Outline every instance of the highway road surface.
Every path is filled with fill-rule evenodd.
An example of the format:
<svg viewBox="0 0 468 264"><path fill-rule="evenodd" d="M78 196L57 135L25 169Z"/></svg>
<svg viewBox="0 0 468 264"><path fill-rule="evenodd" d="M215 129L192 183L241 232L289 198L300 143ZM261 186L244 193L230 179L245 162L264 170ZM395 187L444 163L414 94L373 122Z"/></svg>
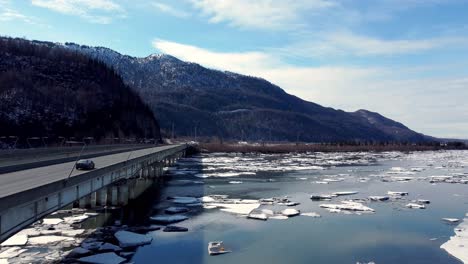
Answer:
<svg viewBox="0 0 468 264"><path fill-rule="evenodd" d="M66 179L70 173L75 163L76 162L68 162L59 164L25 170L2 174L0 174L0 198L2 198L16 193L34 188L50 183L61 180ZM131 159L147 155L154 152L172 148L175 146L173 145L167 146L156 147L109 155L92 158L96 165L97 169L125 161L129 158L129 153ZM75 177L88 171L80 171L74 170L71 177Z"/></svg>

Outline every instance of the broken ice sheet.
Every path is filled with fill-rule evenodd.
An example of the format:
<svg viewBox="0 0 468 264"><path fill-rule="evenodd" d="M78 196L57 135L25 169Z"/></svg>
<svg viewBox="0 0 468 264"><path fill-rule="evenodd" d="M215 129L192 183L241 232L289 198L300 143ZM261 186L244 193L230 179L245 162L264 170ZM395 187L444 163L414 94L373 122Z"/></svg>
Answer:
<svg viewBox="0 0 468 264"><path fill-rule="evenodd" d="M7 246L21 246L25 245L28 241L28 236L23 234L16 234L14 235L2 243L1 242L0 246L4 247Z"/></svg>
<svg viewBox="0 0 468 264"><path fill-rule="evenodd" d="M80 262L84 263L103 264L118 264L122 263L126 261L126 259L119 256L113 252L109 252L111 253L105 253L93 255L85 257L78 259Z"/></svg>
<svg viewBox="0 0 468 264"><path fill-rule="evenodd" d="M127 231L119 231L114 234L115 237L119 242L120 247L133 247L143 245L150 244L152 240L152 237L131 232Z"/></svg>

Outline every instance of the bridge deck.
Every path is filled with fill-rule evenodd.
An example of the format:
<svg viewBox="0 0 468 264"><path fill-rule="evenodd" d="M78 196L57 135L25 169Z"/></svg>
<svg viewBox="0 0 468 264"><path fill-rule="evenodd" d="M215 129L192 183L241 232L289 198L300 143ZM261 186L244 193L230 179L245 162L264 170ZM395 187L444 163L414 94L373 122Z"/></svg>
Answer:
<svg viewBox="0 0 468 264"><path fill-rule="evenodd" d="M0 174L0 198L24 191L67 178L75 162L68 162L65 163L31 169L9 173ZM130 159L144 156L149 154L167 149L173 148L175 146L160 146L162 147L157 147L109 155L98 157L91 159L96 163L96 169L120 163L127 160L130 153ZM74 177L87 172L88 171L79 171L75 170L71 176Z"/></svg>

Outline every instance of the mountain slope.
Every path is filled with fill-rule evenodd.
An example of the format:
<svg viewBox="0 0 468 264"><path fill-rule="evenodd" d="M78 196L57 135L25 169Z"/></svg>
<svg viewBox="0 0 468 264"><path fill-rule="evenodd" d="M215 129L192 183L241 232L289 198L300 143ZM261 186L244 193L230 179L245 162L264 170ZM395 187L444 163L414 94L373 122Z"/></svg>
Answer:
<svg viewBox="0 0 468 264"><path fill-rule="evenodd" d="M152 112L130 88L123 83L120 77L114 71L103 63L81 54L51 43L41 43L2 37L0 41L0 136L18 136L22 137L41 136L55 137L59 136L80 138L85 137L93 137L97 139L105 137L121 137L126 136L137 137L160 138L159 126Z"/></svg>
<svg viewBox="0 0 468 264"><path fill-rule="evenodd" d="M125 82L142 96L143 100L149 105L160 121L161 126L169 135L174 125L175 134L179 136L194 136L195 134L207 137L217 136L226 139L293 141L297 140L314 142L337 141L423 141L425 137L406 128L401 128L401 133L395 133L371 122L362 115L324 107L288 94L279 87L263 79L208 69L197 64L184 62L168 55L152 55L145 58L136 58L120 54L107 48L82 46L67 42L66 47L89 55L113 67L122 77Z"/></svg>

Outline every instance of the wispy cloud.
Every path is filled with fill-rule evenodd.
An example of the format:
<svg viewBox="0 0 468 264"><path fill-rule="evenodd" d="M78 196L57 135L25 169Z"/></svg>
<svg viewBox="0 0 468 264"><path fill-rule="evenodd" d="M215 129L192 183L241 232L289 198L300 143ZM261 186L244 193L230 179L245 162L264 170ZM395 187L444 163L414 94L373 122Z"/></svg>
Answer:
<svg viewBox="0 0 468 264"><path fill-rule="evenodd" d="M460 36L446 36L427 38L401 39L386 39L355 34L351 32L347 31L345 32L340 32L317 34L311 37L305 37L298 41L281 48L271 49L285 56L292 56L306 58L311 58L348 57L370 57L391 56L413 54L419 54L433 50L460 47L466 47L468 44L468 37Z"/></svg>
<svg viewBox="0 0 468 264"><path fill-rule="evenodd" d="M35 19L31 17L25 16L27 15L22 14L15 10L6 8L8 9L1 10L0 13L0 21L5 21L3 22L10 21L20 21L31 24L36 24Z"/></svg>
<svg viewBox="0 0 468 264"><path fill-rule="evenodd" d="M182 18L186 18L191 16L191 14L190 13L183 10L178 9L170 5L160 2L153 1L152 3L151 1L151 5L159 11L176 17Z"/></svg>
<svg viewBox="0 0 468 264"><path fill-rule="evenodd" d="M281 1L263 0L254 1L246 0L190 0L193 6L202 12L202 14L208 17L211 23L218 23L225 22L232 26L251 29L286 29L297 26L302 23L301 18L302 15L312 16L316 12L335 6L335 2L331 0L285 0Z"/></svg>
<svg viewBox="0 0 468 264"><path fill-rule="evenodd" d="M45 8L64 14L78 16L83 18L92 23L107 24L111 23L115 17L125 17L125 10L118 4L113 1L109 0L32 0L31 3L36 6Z"/></svg>

